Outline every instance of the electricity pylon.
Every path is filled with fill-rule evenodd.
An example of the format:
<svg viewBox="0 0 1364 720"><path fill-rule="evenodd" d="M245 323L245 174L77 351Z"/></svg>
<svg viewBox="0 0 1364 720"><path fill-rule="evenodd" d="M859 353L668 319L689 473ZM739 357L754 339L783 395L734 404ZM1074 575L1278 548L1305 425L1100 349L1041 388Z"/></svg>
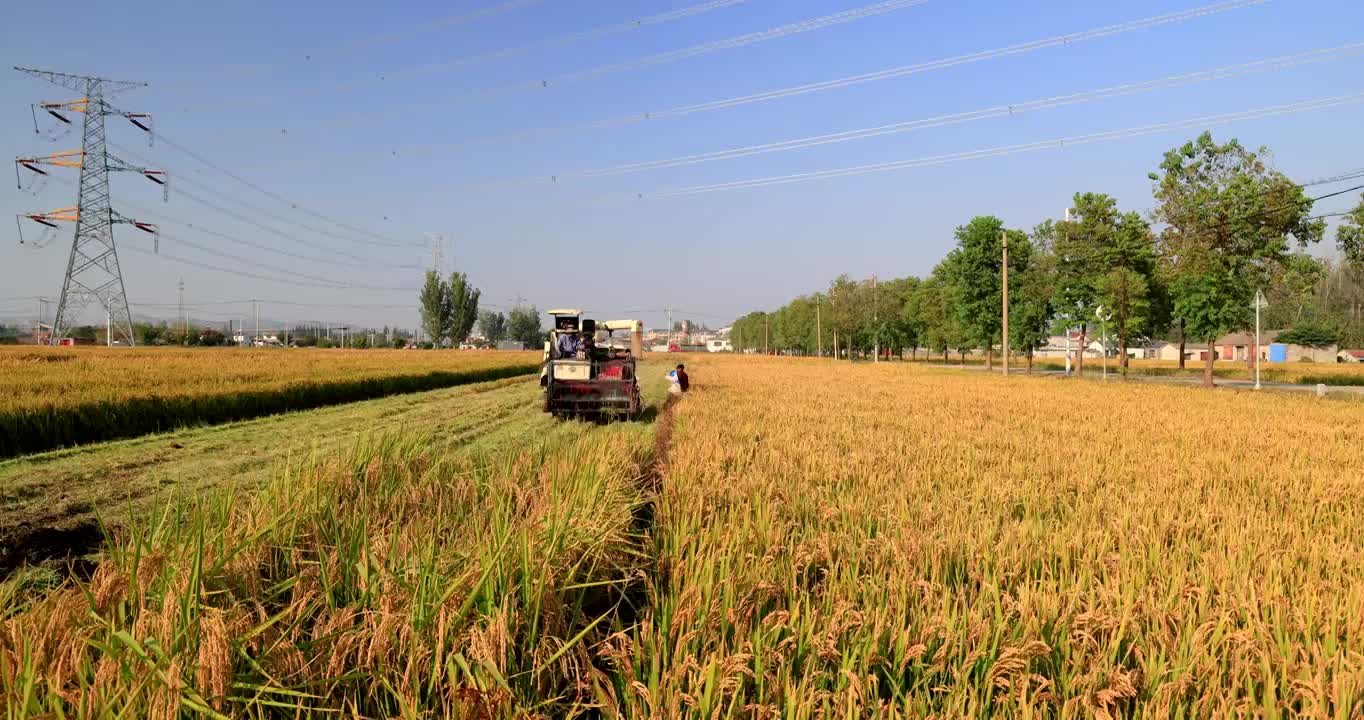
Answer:
<svg viewBox="0 0 1364 720"><path fill-rule="evenodd" d="M51 344L58 344L87 307L94 301L106 309L111 343L118 337L131 347L135 342L128 301L112 230L115 224L128 224L155 235L157 227L120 215L111 208L108 172L113 171L134 171L161 185L166 185L164 173L131 165L109 155L106 148L105 117L111 115L122 116L151 136L150 118L147 114L123 112L107 103L105 97L146 84L16 67L19 71L83 95L75 101L42 103L38 106L62 123L73 124L62 112L84 113L82 146L80 150L16 159L17 166L41 174L47 174L39 166L80 167L77 205L48 212L27 213L20 216L51 228L59 221L75 222L75 233L56 315L52 325Z"/></svg>

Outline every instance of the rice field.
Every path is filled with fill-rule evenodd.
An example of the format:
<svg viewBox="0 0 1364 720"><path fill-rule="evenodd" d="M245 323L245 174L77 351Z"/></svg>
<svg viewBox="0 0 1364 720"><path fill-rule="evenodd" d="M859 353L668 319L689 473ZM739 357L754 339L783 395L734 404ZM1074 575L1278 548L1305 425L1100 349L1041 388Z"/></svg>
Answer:
<svg viewBox="0 0 1364 720"><path fill-rule="evenodd" d="M1364 717L1364 457L1364 414L1356 403L1177 387L997 376L920 367L772 358L690 356L693 391L649 422L598 426L570 422L561 435L528 429L524 441L489 450L409 432L370 437L347 450L279 461L266 487L177 503L112 539L88 576L22 570L0 584L0 692L12 717L209 716L759 718L972 717ZM656 409L661 394L655 366L650 387Z"/></svg>
<svg viewBox="0 0 1364 720"><path fill-rule="evenodd" d="M1320 384L1343 386L1364 385L1364 363L1315 363L1307 362L1273 363L1264 362L1261 366L1261 376L1264 381L1311 385ZM1139 376L1180 376L1192 378L1202 377L1204 361L1188 360L1183 370L1179 369L1177 360L1157 360L1135 359L1130 361L1129 373ZM1254 367L1243 361L1222 360L1214 363L1215 378L1254 380ZM1034 361L1035 369L1058 370L1065 367L1065 359L1039 358ZM1103 358L1085 357L1084 368L1086 374L1102 372ZM1026 360L1017 357L1012 360L1011 370L1021 372L1026 366ZM926 359L920 353L918 361L930 364L941 363L942 355L931 356ZM986 359L981 356L967 355L967 364L983 365ZM1118 358L1109 358L1109 373L1121 372ZM949 355L949 364L957 364L960 360L959 356ZM997 357L994 364L1000 364Z"/></svg>
<svg viewBox="0 0 1364 720"><path fill-rule="evenodd" d="M693 372L706 387L678 408L656 532L661 568L651 620L613 646L627 684L640 681L648 691L630 695L632 712L779 717L1039 717L1360 717L1364 710L1364 537L1364 414L1357 404L1168 387L976 376L914 367L758 359Z"/></svg>
<svg viewBox="0 0 1364 720"><path fill-rule="evenodd" d="M536 353L448 351L173 348L7 348L0 350L0 458L86 443L139 435L200 423L217 423L269 414L530 373L539 365Z"/></svg>
<svg viewBox="0 0 1364 720"><path fill-rule="evenodd" d="M47 406L68 407L97 401L117 401L141 396L175 397L274 389L304 382L339 381L453 370L470 370L516 363L539 363L539 352L453 351L226 348L105 348L95 347L55 348L39 346L0 346L0 413Z"/></svg>

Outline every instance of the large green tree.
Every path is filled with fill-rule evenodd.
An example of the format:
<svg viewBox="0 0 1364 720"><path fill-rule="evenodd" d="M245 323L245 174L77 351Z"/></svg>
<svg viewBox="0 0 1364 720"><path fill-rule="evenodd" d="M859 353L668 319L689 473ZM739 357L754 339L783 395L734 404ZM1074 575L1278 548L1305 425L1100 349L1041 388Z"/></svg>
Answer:
<svg viewBox="0 0 1364 720"><path fill-rule="evenodd" d="M939 264L928 278L922 281L915 290L902 312L906 322L915 324L920 340L928 353L941 353L945 364L948 359L948 348L959 346L959 334L951 304L951 293L943 266Z"/></svg>
<svg viewBox="0 0 1364 720"><path fill-rule="evenodd" d="M491 343L495 343L505 338L507 334L507 317L502 313L489 310L479 312L479 325L484 338Z"/></svg>
<svg viewBox="0 0 1364 720"><path fill-rule="evenodd" d="M1155 294L1157 260L1154 236L1148 223L1136 212L1119 212L1116 200L1109 195L1098 193L1077 193L1073 199L1073 213L1070 219L1054 224L1057 279L1055 303L1069 322L1076 323L1081 329L1081 351L1078 364L1082 372L1086 328L1100 306L1111 316L1121 349L1121 364L1125 370L1128 364L1127 350L1131 333L1148 331L1152 317L1152 299Z"/></svg>
<svg viewBox="0 0 1364 720"><path fill-rule="evenodd" d="M1345 216L1337 229L1337 244L1339 249L1348 262L1359 265L1364 267L1364 194L1362 194L1359 205Z"/></svg>
<svg viewBox="0 0 1364 720"><path fill-rule="evenodd" d="M510 311L507 323L507 334L510 339L525 343L528 348L535 349L542 347L546 339L541 324L540 314L535 305L529 306L517 306Z"/></svg>
<svg viewBox="0 0 1364 720"><path fill-rule="evenodd" d="M992 216L978 216L956 230L957 247L949 253L943 264L950 287L953 306L963 346L986 349L988 367L992 366L994 345L1002 340L1002 250L1004 221ZM1017 230L1009 230L1010 270L1026 270L1031 254L1031 245L1026 234Z"/></svg>
<svg viewBox="0 0 1364 720"><path fill-rule="evenodd" d="M1026 268L1010 274L1010 316L1009 329L1011 349L1023 352L1026 358L1028 374L1032 374L1035 351L1047 344L1055 313L1054 306L1057 278L1057 261L1053 251L1052 223L1048 221L1034 230L1032 237L1033 251Z"/></svg>
<svg viewBox="0 0 1364 720"><path fill-rule="evenodd" d="M1266 293L1269 301L1269 309L1263 312L1265 322L1272 328L1292 327L1304 321L1321 319L1313 316L1313 306L1317 288L1328 273L1326 264L1304 252L1289 254Z"/></svg>
<svg viewBox="0 0 1364 720"><path fill-rule="evenodd" d="M850 361L854 356L855 348L860 346L856 335L862 325L864 297L861 284L853 280L846 274L842 274L831 283L828 292L828 321L835 349L835 358L845 351Z"/></svg>
<svg viewBox="0 0 1364 720"><path fill-rule="evenodd" d="M424 283L419 294L419 306L421 326L429 341L437 345L441 343L451 322L451 312L447 285L436 271L430 270L426 272Z"/></svg>
<svg viewBox="0 0 1364 720"><path fill-rule="evenodd" d="M481 292L470 284L465 274L461 272L452 272L446 284L445 290L448 296L449 315L446 336L453 345L457 345L468 337L478 317L478 304Z"/></svg>
<svg viewBox="0 0 1364 720"><path fill-rule="evenodd" d="M1301 187L1265 163L1266 150L1250 151L1234 139L1219 145L1207 131L1194 140L1165 153L1159 172L1150 174L1155 183L1156 219L1165 224L1162 243L1172 259L1171 291L1175 312L1189 334L1208 344L1203 384L1213 386L1214 340L1221 335L1247 325L1252 314L1250 305L1256 289L1264 287L1286 260L1292 237L1303 247L1324 235L1324 222L1310 220L1312 203Z"/></svg>
<svg viewBox="0 0 1364 720"><path fill-rule="evenodd" d="M772 322L771 332L773 345L780 349L796 351L801 354L813 354L817 348L816 325L817 310L815 300L808 296L802 296L796 298L775 313Z"/></svg>

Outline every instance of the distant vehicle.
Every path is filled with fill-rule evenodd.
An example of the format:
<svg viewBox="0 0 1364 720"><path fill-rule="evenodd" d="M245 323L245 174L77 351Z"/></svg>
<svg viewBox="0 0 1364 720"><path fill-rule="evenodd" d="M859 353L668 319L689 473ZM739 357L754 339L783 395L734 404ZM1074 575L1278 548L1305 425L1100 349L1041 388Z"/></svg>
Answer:
<svg viewBox="0 0 1364 720"><path fill-rule="evenodd" d="M643 353L643 322L636 320L616 320L600 322L582 318L581 310L557 309L548 312L555 319L544 347L543 362L540 381L544 392L544 411L558 417L581 417L595 419L617 416L635 420L642 412L642 400L636 376L636 361Z"/></svg>

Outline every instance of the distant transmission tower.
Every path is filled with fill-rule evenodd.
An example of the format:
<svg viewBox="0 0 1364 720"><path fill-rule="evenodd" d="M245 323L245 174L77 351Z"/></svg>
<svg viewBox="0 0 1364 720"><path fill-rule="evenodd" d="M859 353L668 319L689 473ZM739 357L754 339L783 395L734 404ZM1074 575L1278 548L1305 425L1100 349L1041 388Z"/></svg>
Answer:
<svg viewBox="0 0 1364 720"><path fill-rule="evenodd" d="M53 229L58 221L75 222L75 234L49 342L56 344L70 333L71 327L92 302L107 309L111 345L118 338L131 347L135 342L126 292L112 231L114 224L128 224L155 235L157 227L122 216L110 207L109 171L133 171L164 187L167 183L165 173L135 166L107 154L104 117L111 115L124 117L152 137L151 120L148 114L123 112L106 103L105 96L142 86L146 84L15 67L20 71L84 96L72 101L35 104L34 122L37 133L37 108L64 124L73 124L65 113L84 113L82 149L16 159L16 173L23 169L46 176L43 166L80 167L77 206L19 216ZM21 224L20 243L24 242Z"/></svg>

